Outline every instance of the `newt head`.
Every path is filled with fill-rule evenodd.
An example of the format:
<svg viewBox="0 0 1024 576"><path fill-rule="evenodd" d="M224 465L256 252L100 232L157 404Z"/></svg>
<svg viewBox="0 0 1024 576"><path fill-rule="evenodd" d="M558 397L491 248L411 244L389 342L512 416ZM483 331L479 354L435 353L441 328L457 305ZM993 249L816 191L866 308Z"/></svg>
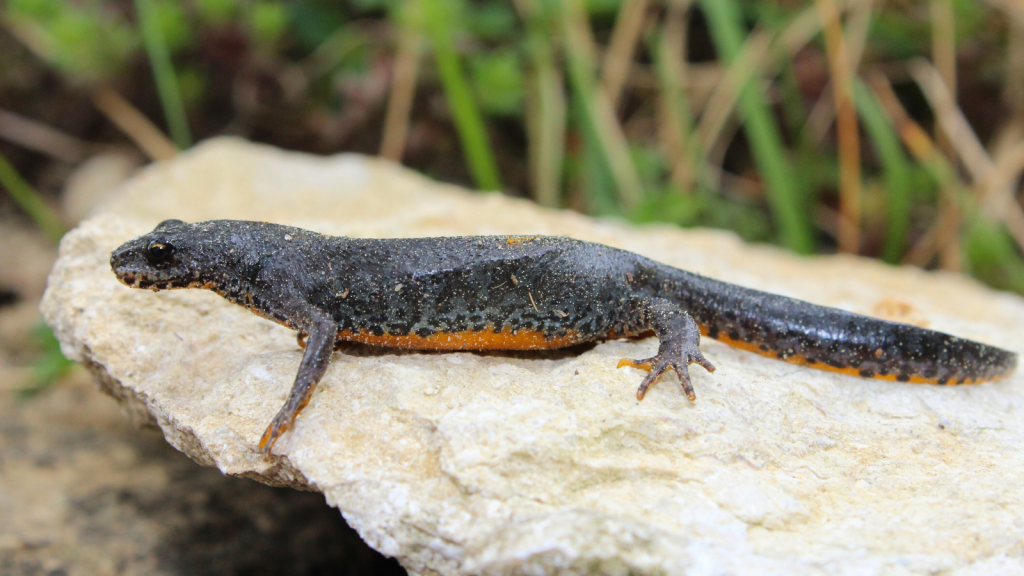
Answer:
<svg viewBox="0 0 1024 576"><path fill-rule="evenodd" d="M201 234L196 234L195 226L178 220L164 220L151 232L127 242L112 252L110 260L112 270L121 282L130 287L154 290L195 287L200 287L204 284L203 255Z"/></svg>

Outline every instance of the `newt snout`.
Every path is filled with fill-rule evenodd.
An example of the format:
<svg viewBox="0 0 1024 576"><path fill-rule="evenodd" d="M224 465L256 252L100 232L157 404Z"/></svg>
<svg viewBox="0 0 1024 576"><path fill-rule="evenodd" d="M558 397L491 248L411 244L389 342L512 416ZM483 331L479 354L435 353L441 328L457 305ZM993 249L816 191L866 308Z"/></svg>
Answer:
<svg viewBox="0 0 1024 576"><path fill-rule="evenodd" d="M111 268L118 280L129 287L153 290L208 287L207 271L210 267L206 263L209 259L203 252L204 238L187 229L187 225L179 220L164 220L151 233L130 241L113 251L110 260Z"/></svg>

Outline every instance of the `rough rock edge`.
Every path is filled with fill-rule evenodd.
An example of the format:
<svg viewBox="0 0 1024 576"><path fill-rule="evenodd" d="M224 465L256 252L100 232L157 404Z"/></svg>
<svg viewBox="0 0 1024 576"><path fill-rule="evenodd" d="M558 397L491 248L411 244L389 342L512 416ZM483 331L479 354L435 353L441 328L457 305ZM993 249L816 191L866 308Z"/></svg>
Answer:
<svg viewBox="0 0 1024 576"><path fill-rule="evenodd" d="M190 427L172 421L151 403L146 395L123 385L109 373L105 366L96 361L88 347L84 345L74 357L92 374L99 389L116 400L122 411L136 428L159 429L169 444L201 465L208 467L218 467L216 461ZM233 476L249 478L274 487L287 487L307 491L320 491L304 474L291 464L290 460L285 456L273 455L274 466L262 472L252 471L241 474L227 474Z"/></svg>

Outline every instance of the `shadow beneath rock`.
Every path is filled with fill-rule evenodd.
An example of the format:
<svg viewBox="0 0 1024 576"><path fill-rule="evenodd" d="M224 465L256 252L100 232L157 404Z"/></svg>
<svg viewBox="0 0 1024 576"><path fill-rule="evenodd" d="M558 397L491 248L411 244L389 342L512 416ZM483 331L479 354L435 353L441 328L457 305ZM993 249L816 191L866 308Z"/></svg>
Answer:
<svg viewBox="0 0 1024 576"><path fill-rule="evenodd" d="M346 524L338 510L327 505L320 494L268 487L250 480L224 477L214 470L192 466L172 481L176 487L173 494L141 505L141 511L155 519L173 520L174 524L165 541L156 551L162 567L171 573L203 575L359 575L363 574L404 575L404 571L396 560L382 556L364 543L355 531Z"/></svg>

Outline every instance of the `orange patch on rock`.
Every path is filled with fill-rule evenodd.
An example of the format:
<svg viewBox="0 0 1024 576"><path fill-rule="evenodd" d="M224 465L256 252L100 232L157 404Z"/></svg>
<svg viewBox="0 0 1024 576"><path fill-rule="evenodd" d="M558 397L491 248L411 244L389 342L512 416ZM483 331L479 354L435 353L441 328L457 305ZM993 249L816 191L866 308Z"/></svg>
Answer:
<svg viewBox="0 0 1024 576"><path fill-rule="evenodd" d="M924 328L929 327L929 321L920 312L916 310L912 304L893 298L886 298L876 303L871 312L871 314L885 320L918 326Z"/></svg>
<svg viewBox="0 0 1024 576"><path fill-rule="evenodd" d="M618 361L617 368L630 367L650 372L653 368L653 364L650 362L639 362L633 359L627 358L623 358Z"/></svg>

